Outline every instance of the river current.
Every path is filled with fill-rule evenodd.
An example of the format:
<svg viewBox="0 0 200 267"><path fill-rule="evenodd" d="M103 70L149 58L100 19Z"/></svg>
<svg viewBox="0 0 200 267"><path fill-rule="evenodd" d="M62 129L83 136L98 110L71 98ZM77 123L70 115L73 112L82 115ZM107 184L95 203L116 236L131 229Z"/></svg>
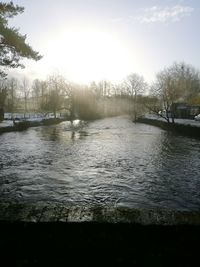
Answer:
<svg viewBox="0 0 200 267"><path fill-rule="evenodd" d="M135 124L127 117L117 117L104 119L86 123L75 121L73 126L68 122L63 122L58 125L35 127L22 132L11 132L0 135L0 201L20 203L40 203L44 204L59 203L70 206L97 207L162 208L177 210L200 210L200 141L192 138L174 134L153 126L142 124Z"/></svg>

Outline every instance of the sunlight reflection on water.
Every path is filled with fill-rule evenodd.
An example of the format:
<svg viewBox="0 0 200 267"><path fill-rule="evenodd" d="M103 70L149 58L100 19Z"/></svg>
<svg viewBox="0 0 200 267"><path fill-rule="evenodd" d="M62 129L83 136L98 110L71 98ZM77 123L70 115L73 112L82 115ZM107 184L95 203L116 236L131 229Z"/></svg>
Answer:
<svg viewBox="0 0 200 267"><path fill-rule="evenodd" d="M7 133L0 136L0 200L23 202L64 203L68 205L89 206L155 207L183 210L200 210L200 177L199 170L200 150L199 141L191 138L174 135L152 126L141 124L135 124L125 117L103 119L88 123L77 121L72 124L68 122L63 122L57 125L31 128L23 132Z"/></svg>

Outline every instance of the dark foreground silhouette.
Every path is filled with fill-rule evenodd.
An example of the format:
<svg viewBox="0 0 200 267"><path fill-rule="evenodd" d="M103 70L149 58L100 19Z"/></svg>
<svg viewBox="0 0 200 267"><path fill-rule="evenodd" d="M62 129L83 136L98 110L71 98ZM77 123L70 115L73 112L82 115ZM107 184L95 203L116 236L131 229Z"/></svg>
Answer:
<svg viewBox="0 0 200 267"><path fill-rule="evenodd" d="M40 265L67 266L72 264L90 264L94 266L98 264L102 266L119 264L123 266L183 266L183 262L187 266L193 266L196 260L198 263L199 254L200 226L165 226L153 225L143 226L138 224L120 223L115 224L111 223L90 223L86 222L78 223L58 223L53 222L37 223L5 223L0 222L1 250L1 257L0 262L1 266L36 266Z"/></svg>
<svg viewBox="0 0 200 267"><path fill-rule="evenodd" d="M63 208L57 207L42 208L34 207L26 207L15 205L1 205L0 236L0 249L1 253L0 262L1 266L74 266L76 263L79 266L89 265L96 266L100 264L100 266L112 265L127 266L193 266L199 258L200 230L199 220L200 216L198 212L176 212L151 210L98 209L92 210Z"/></svg>

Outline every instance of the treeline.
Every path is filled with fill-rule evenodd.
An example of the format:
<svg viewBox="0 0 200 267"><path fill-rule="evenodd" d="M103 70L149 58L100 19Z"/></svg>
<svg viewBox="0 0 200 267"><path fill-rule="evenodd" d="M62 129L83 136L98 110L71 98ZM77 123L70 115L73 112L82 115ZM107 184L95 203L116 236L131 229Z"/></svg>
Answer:
<svg viewBox="0 0 200 267"><path fill-rule="evenodd" d="M24 115L29 112L48 114L53 112L55 119L58 113L64 114L68 119L72 120L76 118L87 120L99 118L107 116L112 116L124 114L131 114L139 108L136 109L136 103L141 97L141 93L145 92L147 85L144 81L144 78L136 74L131 74L120 85L116 85L108 81L101 81L98 83L93 82L89 85L85 86L76 84L68 81L61 75L51 75L45 80L40 80L36 79L31 83L26 77L19 81L15 78L2 79L0 83L0 106L3 112L18 113L24 113Z"/></svg>
<svg viewBox="0 0 200 267"><path fill-rule="evenodd" d="M90 120L104 117L125 114L130 114L134 120L146 113L152 113L162 115L169 123L170 117L174 118L173 114L174 110L175 104L180 103L184 103L188 105L200 105L200 72L192 66L184 63L174 63L169 67L164 69L157 74L154 83L148 85L144 80L143 76L133 73L126 77L122 83L118 84L114 84L108 81L93 82L89 85L79 85L66 80L62 75L51 75L45 80L35 80L31 83L26 77L21 80L13 78L1 79L0 84L0 107L2 112L19 113L26 113L30 112L46 114L53 113L55 118L60 113L64 114L70 120L77 119ZM164 110L165 114L159 112Z"/></svg>
<svg viewBox="0 0 200 267"><path fill-rule="evenodd" d="M177 63L176 62L170 66L165 68L161 72L157 73L155 81L151 86L149 92L150 97L151 95L151 102L147 101L146 104L147 109L152 112L158 114L163 117L169 122L171 117L171 122L174 122L174 118L176 117L176 109L179 104L184 104L185 107L190 107L193 117L197 111L198 114L200 111L200 72L195 68L191 65L187 64L183 62ZM165 113L160 112L164 111Z"/></svg>

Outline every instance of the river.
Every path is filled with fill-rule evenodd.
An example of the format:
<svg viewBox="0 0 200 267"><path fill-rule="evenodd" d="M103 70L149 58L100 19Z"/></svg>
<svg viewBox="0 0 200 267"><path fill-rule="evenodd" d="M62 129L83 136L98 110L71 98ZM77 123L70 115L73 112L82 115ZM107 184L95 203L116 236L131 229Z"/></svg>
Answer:
<svg viewBox="0 0 200 267"><path fill-rule="evenodd" d="M99 207L157 208L164 208L176 210L200 210L200 141L192 138L174 134L153 126L142 124L135 124L127 117L117 117L104 119L86 123L75 122L73 127L69 122L63 122L58 125L35 127L22 132L11 132L0 135L0 201L19 203L63 204L68 206Z"/></svg>

